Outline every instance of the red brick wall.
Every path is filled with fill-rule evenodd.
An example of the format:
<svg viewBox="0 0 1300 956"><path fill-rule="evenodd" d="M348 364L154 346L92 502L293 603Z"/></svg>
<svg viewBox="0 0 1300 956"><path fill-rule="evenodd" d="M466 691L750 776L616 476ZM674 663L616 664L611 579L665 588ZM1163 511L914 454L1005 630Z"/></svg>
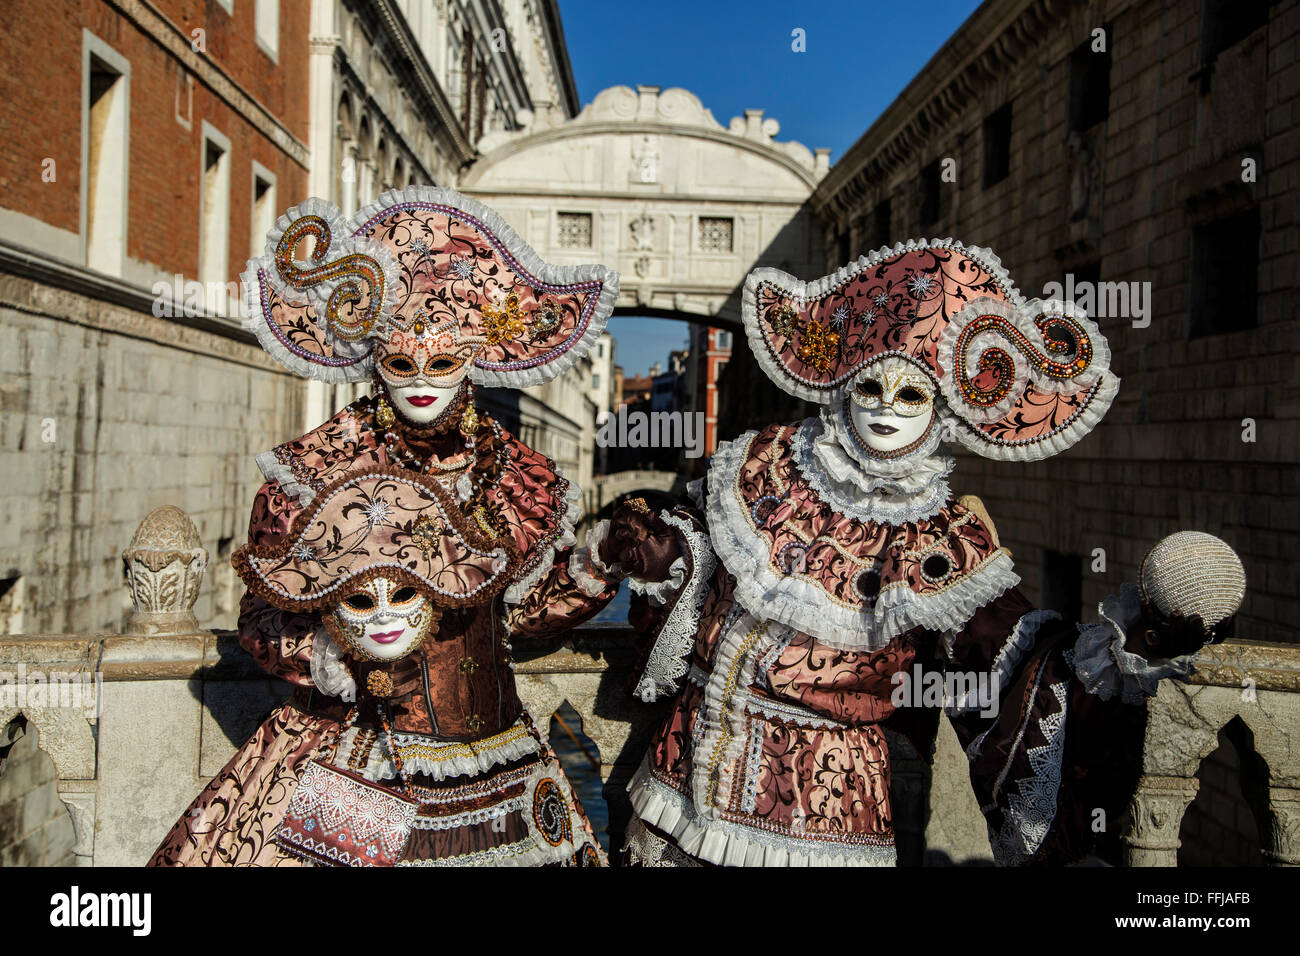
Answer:
<svg viewBox="0 0 1300 956"><path fill-rule="evenodd" d="M198 226L202 120L231 140L229 280L236 280L250 249L253 159L277 176L277 202L283 209L307 195L307 172L195 76L190 130L176 120L176 92L182 65L143 30L104 0L6 0L0 7L0 102L0 134L10 146L0 153L0 204L65 230L79 230L83 26L130 62L130 140L127 255L191 277L198 271ZM216 0L160 0L156 6L187 36L198 26L206 30L207 57L305 143L308 129L307 47L309 3L281 3L279 63L270 60L255 41L252 2L236 2L233 19ZM41 180L41 162L47 156L57 162L57 182L46 183ZM40 37L40 55L32 54L33 37Z"/></svg>

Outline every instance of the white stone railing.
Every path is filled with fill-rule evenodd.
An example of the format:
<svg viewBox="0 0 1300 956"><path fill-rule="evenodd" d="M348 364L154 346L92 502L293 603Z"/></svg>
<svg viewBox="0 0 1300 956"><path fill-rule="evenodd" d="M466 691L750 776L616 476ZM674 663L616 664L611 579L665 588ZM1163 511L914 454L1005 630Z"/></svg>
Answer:
<svg viewBox="0 0 1300 956"><path fill-rule="evenodd" d="M228 632L196 629L190 614L207 558L187 517L176 509L160 510L144 521L124 556L134 608L125 634L0 636L0 747L20 714L39 732L39 744L53 761L59 796L72 817L77 861L84 865L140 865L191 801L288 692L288 685L267 676ZM1260 845L1267 863L1300 864L1300 646L1231 642L1201 651L1197 675L1189 686L1166 681L1150 707L1143 775L1132 805L1132 823L1123 838L1129 865L1175 866L1181 818L1198 790L1197 772L1202 760L1218 746L1218 730L1237 717L1254 733L1254 748L1269 768ZM664 708L636 702L624 689L634 658L630 628L584 626L558 639L516 643L519 694L543 727L565 700L580 714L584 734L598 747L612 834L620 833L629 809L623 791ZM986 831L967 780L965 759L946 720L940 720L933 751L923 759L903 737L890 733L894 809L901 863L990 861Z"/></svg>

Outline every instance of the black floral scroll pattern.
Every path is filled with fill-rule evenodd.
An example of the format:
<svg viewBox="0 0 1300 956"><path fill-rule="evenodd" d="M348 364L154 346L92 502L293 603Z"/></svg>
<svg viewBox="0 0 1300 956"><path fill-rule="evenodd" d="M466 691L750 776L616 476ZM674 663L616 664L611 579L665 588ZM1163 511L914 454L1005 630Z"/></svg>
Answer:
<svg viewBox="0 0 1300 956"><path fill-rule="evenodd" d="M1030 444L1048 439L1064 430L1089 406L1097 394L1101 379L1086 391L1066 393L1046 392L1035 389L1032 383L1027 384L1024 392L1007 413L995 422L979 425L977 429L995 442L1010 445Z"/></svg>
<svg viewBox="0 0 1300 956"><path fill-rule="evenodd" d="M852 840L888 842L892 834L888 785L888 749L882 733L876 726L822 730L765 723L753 815L778 832Z"/></svg>
<svg viewBox="0 0 1300 956"><path fill-rule="evenodd" d="M294 519L292 530L276 546L240 548L232 561L250 589L270 603L290 609L319 610L337 601L342 582L363 580L377 568L387 573L406 572L435 590L434 601L454 607L485 602L508 581L518 551L509 540L490 542L472 525L437 484L412 473L375 468L353 472L321 491L311 507ZM416 525L426 520L436 528L436 547L428 547L418 540ZM371 519L379 508L380 520Z"/></svg>
<svg viewBox="0 0 1300 956"><path fill-rule="evenodd" d="M805 635L800 635L788 645L768 671L767 678L773 694L814 712L846 724L863 724L879 722L887 718L894 708L891 702L895 675L910 666L916 650L906 641L895 641L876 652L849 652L828 647Z"/></svg>
<svg viewBox="0 0 1300 956"><path fill-rule="evenodd" d="M202 791L164 839L149 861L149 866L179 866L298 865L296 860L280 851L273 838L286 813L301 770L323 740L338 725L331 721L306 715L287 704L277 710Z"/></svg>
<svg viewBox="0 0 1300 956"><path fill-rule="evenodd" d="M521 314L529 317L544 301L559 309L561 320L552 334L534 339L526 334L484 348L476 360L478 365L495 368L514 363L543 364L564 351L563 346L584 329L600 291L599 281L548 291L518 264L511 265L495 238L472 223L468 214L451 213L413 202L395 206L369 222L368 227L356 234L381 242L397 255L403 266L398 310L398 325L406 325L421 311L434 326L452 318L473 333L481 333L483 305L495 305L508 294L517 295Z"/></svg>
<svg viewBox="0 0 1300 956"><path fill-rule="evenodd" d="M931 247L903 253L873 265L819 298L803 304L767 281L759 285L755 302L765 333L765 342L772 357L794 375L828 391L845 382L868 361L884 352L896 352L919 359L939 374L936 358L938 340L950 317L962 311L972 300L983 297L1009 298L996 276L968 253L943 247ZM838 313L843 317L839 359L822 372L799 359L805 328L816 325L830 326ZM778 317L783 306L794 309L797 316L791 336L780 335L772 329L773 318Z"/></svg>

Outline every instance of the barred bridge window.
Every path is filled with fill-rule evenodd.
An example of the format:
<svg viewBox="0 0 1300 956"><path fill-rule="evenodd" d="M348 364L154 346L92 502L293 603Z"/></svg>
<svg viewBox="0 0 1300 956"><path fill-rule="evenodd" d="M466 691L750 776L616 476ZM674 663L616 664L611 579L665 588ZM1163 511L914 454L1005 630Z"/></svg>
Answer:
<svg viewBox="0 0 1300 956"><path fill-rule="evenodd" d="M698 224L698 248L700 252L711 253L731 253L733 248L734 219L730 218L714 217L700 217Z"/></svg>
<svg viewBox="0 0 1300 956"><path fill-rule="evenodd" d="M558 218L557 245L561 248L587 249L592 247L592 214L588 213L566 212L559 212Z"/></svg>

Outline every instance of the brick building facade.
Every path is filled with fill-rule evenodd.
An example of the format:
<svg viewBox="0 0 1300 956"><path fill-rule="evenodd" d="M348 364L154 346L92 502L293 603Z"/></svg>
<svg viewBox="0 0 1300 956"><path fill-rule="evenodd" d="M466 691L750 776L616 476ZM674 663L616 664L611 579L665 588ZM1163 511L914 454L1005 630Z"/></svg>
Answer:
<svg viewBox="0 0 1300 956"><path fill-rule="evenodd" d="M232 620L237 600L228 552L243 537L248 504L261 480L251 456L291 433L301 417L301 385L281 372L241 328L236 313L239 270L273 215L269 196L304 196L307 185L307 4L276 4L272 20L264 3L177 0L101 2L13 0L0 13L0 131L11 144L0 156L0 349L5 401L0 408L0 466L8 528L0 539L0 604L5 632L75 631L117 627L122 610L120 552L141 518L156 506L173 503L191 513L212 555L213 579L196 608L201 621Z"/></svg>
<svg viewBox="0 0 1300 956"><path fill-rule="evenodd" d="M1139 561L1156 539L1189 527L1220 535L1237 549L1246 565L1248 589L1237 636L1278 642L1300 640L1298 567L1287 546L1300 528L1297 422L1296 222L1300 192L1300 65L1294 61L1300 30L1300 2L1222 4L1218 0L1046 3L1041 0L990 0L976 11L822 181L811 200L825 228L826 272L879 246L918 236L950 236L995 250L1026 297L1047 297L1054 282L1090 308L1110 344L1122 388L1097 431L1064 455L1036 464L999 463L962 453L953 480L953 492L981 495L1014 557L1028 597L1070 615L1090 616L1098 601L1135 577ZM765 383L755 363L735 357L724 380L723 439L759 424L808 413Z"/></svg>
<svg viewBox="0 0 1300 956"><path fill-rule="evenodd" d="M483 136L511 128L533 108L576 112L576 95L555 0L480 0L462 5L400 0L14 0L0 5L0 131L9 143L0 158L0 499L11 520L0 536L0 633L79 632L117 628L123 609L120 552L141 519L158 505L175 504L191 515L210 554L210 572L194 612L203 626L233 626L239 591L228 558L244 537L249 505L261 478L252 456L315 426L368 387L309 384L279 369L240 325L239 275L281 212L312 194L351 214L385 189L419 183L453 185Z"/></svg>

